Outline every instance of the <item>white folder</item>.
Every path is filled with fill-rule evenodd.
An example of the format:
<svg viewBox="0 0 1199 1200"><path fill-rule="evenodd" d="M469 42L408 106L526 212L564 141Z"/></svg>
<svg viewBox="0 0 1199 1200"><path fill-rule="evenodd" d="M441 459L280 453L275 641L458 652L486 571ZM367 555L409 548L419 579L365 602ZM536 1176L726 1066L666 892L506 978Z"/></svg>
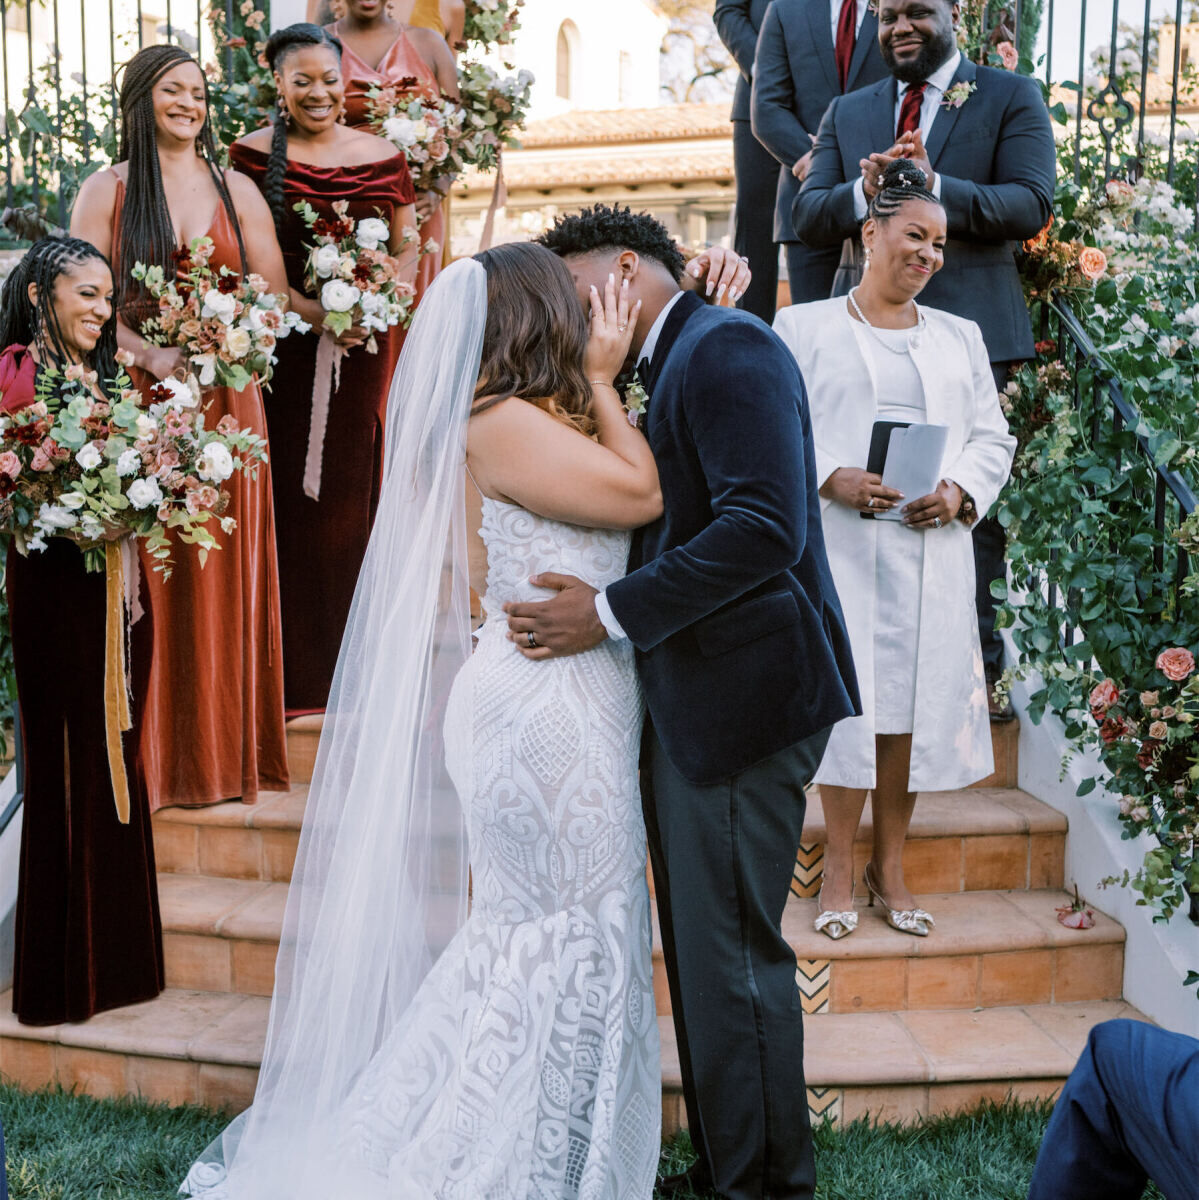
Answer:
<svg viewBox="0 0 1199 1200"><path fill-rule="evenodd" d="M940 479L948 434L948 426L933 424L914 424L891 430L882 476L883 485L901 492L905 499L897 503L895 508L875 514L876 519L900 521L903 517L902 509L905 505L934 491Z"/></svg>

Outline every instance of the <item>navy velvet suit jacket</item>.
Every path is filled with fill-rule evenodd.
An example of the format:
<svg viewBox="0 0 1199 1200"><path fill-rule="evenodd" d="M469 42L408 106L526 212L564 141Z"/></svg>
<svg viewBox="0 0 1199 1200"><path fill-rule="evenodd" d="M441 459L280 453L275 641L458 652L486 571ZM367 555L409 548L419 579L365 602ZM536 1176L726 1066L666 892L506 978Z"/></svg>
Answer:
<svg viewBox="0 0 1199 1200"><path fill-rule="evenodd" d="M650 369L646 433L657 462L665 505L664 517L639 531L633 542L629 574L606 590L613 613L635 645L649 712L671 763L691 782L710 783L726 778L860 710L849 642L824 547L808 406L802 377L790 351L762 321L741 311L708 306L689 292L669 312Z"/></svg>
<svg viewBox="0 0 1199 1200"><path fill-rule="evenodd" d="M798 242L791 213L801 185L792 172L795 162L810 150L824 114L832 100L841 94L831 28L829 0L775 0L768 10L760 31L752 83L751 114L753 133L781 164L775 219L775 241ZM878 20L868 7L858 32L845 91L850 92L876 82L889 75L878 46ZM819 298L827 297L830 289L826 286ZM835 272L839 249L831 267Z"/></svg>
<svg viewBox="0 0 1199 1200"><path fill-rule="evenodd" d="M919 301L979 324L992 362L1031 358L1034 353L1034 339L1015 260L1017 242L1037 235L1051 215L1056 173L1056 154L1049 116L1037 82L1013 72L977 66L963 58L953 82L974 82L977 88L960 107L939 110L925 145L933 168L940 176L949 234L942 268L925 287ZM852 194L861 159L894 145L897 84L892 77L833 101L821 123L811 169L794 204L795 226L802 240L810 246L833 246L858 233Z"/></svg>
<svg viewBox="0 0 1199 1200"><path fill-rule="evenodd" d="M738 67L739 73L735 89L731 116L731 120L750 120L750 91L755 53L759 32L771 0L716 0L713 18L718 33L723 43L732 55Z"/></svg>

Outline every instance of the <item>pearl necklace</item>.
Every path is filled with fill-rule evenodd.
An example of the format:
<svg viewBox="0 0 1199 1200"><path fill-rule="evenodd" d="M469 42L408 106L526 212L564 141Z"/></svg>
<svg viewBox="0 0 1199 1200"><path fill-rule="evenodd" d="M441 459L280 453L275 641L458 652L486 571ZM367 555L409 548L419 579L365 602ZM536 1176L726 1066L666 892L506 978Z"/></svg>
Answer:
<svg viewBox="0 0 1199 1200"><path fill-rule="evenodd" d="M898 355L903 355L920 346L922 335L927 323L925 315L913 301L917 316L917 325L902 348L897 348L889 341L880 335L874 326L868 321L857 302L855 297L856 287L848 293L849 302L860 321L868 328L875 339L888 350Z"/></svg>

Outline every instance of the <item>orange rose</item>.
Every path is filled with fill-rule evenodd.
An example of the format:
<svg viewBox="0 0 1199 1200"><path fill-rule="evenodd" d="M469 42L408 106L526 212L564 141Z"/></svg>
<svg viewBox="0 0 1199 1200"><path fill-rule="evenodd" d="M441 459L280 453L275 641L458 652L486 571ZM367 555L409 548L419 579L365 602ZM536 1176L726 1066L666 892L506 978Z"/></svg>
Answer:
<svg viewBox="0 0 1199 1200"><path fill-rule="evenodd" d="M1159 654L1155 666L1170 680L1178 682L1187 678L1195 671L1195 659L1189 650L1175 647L1166 649Z"/></svg>
<svg viewBox="0 0 1199 1200"><path fill-rule="evenodd" d="M1108 262L1107 258L1103 251L1095 247L1084 247L1079 255L1078 266L1084 277L1093 283L1103 277L1107 270Z"/></svg>

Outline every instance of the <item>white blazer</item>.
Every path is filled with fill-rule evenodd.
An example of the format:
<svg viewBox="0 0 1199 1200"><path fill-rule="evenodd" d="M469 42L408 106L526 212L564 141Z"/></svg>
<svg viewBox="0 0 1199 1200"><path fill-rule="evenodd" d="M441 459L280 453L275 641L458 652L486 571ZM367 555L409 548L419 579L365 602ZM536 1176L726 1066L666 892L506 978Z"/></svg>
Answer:
<svg viewBox="0 0 1199 1200"><path fill-rule="evenodd" d="M957 520L925 536L910 788L921 791L958 789L993 773L989 715L975 604L975 571L971 530ZM980 515L991 507L1008 478L1016 445L1003 416L981 332L975 323L936 309L922 308L927 328L911 356L922 381L928 422L949 426L943 478L951 479L974 498ZM774 329L794 353L805 380L811 414L818 482L822 484L839 467L864 468L877 408L877 383L867 328L849 316L845 296L782 309L776 316ZM821 507L828 558L842 603L853 650L865 715L836 724L816 780L825 784L868 789L875 785L874 655L876 522L862 520L857 511L822 497Z"/></svg>

